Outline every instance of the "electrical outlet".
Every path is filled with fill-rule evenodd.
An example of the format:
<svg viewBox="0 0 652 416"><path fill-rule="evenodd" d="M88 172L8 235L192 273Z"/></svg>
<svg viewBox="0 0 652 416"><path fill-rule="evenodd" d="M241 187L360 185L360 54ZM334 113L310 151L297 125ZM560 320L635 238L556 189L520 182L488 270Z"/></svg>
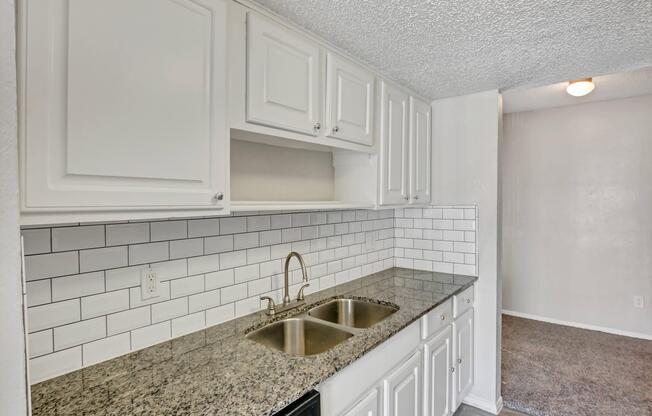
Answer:
<svg viewBox="0 0 652 416"><path fill-rule="evenodd" d="M160 287L157 274L155 270L150 267L146 269L141 270L141 296L142 300L144 300L159 297L160 293L159 291Z"/></svg>
<svg viewBox="0 0 652 416"><path fill-rule="evenodd" d="M634 307L639 308L644 308L645 305L644 298L643 296L639 296L637 295L633 297L633 299Z"/></svg>

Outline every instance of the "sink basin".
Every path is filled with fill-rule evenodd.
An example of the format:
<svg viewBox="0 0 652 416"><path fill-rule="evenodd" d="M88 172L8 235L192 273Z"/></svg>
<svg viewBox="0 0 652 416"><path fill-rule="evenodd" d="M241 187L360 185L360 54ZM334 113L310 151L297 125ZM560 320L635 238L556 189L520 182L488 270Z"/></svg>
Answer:
<svg viewBox="0 0 652 416"><path fill-rule="evenodd" d="M328 350L340 343L353 336L351 333L319 323L304 319L298 318L290 318L273 323L246 335L246 337L261 344L293 355L304 356L308 356L318 354Z"/></svg>
<svg viewBox="0 0 652 416"><path fill-rule="evenodd" d="M309 316L326 321L355 328L367 328L383 320L397 311L399 308L365 301L350 299L337 299L311 309L308 313Z"/></svg>

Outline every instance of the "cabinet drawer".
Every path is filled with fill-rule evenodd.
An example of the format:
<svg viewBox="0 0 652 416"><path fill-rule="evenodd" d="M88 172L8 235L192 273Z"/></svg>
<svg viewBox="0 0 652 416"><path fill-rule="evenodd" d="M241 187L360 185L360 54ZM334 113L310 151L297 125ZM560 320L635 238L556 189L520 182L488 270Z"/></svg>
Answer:
<svg viewBox="0 0 652 416"><path fill-rule="evenodd" d="M427 339L436 333L441 329L452 323L453 319L453 309L452 300L449 299L445 302L423 316L421 321L422 325L422 339Z"/></svg>
<svg viewBox="0 0 652 416"><path fill-rule="evenodd" d="M456 318L472 307L474 303L474 286L471 286L459 294L454 296L453 301L453 317Z"/></svg>

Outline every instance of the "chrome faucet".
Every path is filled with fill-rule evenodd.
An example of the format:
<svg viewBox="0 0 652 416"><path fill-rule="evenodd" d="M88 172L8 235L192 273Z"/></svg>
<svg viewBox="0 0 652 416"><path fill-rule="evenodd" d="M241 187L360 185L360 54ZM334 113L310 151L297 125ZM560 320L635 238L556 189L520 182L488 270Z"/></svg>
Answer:
<svg viewBox="0 0 652 416"><path fill-rule="evenodd" d="M304 289L311 285L308 283L308 277L304 260L300 254L296 252L290 252L285 260L284 269L284 293L282 305L276 305L273 299L268 296L262 296L260 300L267 300L268 304L266 314L270 316L274 316L277 313L289 310L295 308L304 304ZM296 257L300 264L302 275L302 282L304 283L299 290L296 301L291 301L289 294L289 264L292 257Z"/></svg>
<svg viewBox="0 0 652 416"><path fill-rule="evenodd" d="M302 280L304 284L300 289L297 296L297 301L304 301L304 289L309 286L307 274L305 265L304 261L302 257L299 253L293 251L289 253L285 260L284 271L284 290L283 305L287 305L290 303L289 288L289 264L292 257L296 257L300 264L301 269L302 273Z"/></svg>

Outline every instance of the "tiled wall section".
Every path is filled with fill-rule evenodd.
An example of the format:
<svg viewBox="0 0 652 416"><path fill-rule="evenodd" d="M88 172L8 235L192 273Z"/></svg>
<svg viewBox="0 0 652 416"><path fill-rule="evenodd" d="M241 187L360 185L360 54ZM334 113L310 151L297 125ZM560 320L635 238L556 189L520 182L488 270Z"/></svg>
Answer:
<svg viewBox="0 0 652 416"><path fill-rule="evenodd" d="M291 250L303 253L310 279L309 293L397 265L469 274L475 274L475 267L466 252L474 248L475 211L434 207L429 209L335 211L300 213L254 213L230 217L160 221L74 225L23 229L27 285L30 373L33 383L114 357L261 309L260 295L270 295L280 301L283 281L282 260ZM140 290L141 270L149 266L157 270L163 296L142 301ZM291 294L296 294L302 278L297 263L293 260Z"/></svg>
<svg viewBox="0 0 652 416"><path fill-rule="evenodd" d="M409 208L395 210L395 243L394 254L396 266L424 270L477 276L477 256L476 243L477 209L473 206Z"/></svg>

